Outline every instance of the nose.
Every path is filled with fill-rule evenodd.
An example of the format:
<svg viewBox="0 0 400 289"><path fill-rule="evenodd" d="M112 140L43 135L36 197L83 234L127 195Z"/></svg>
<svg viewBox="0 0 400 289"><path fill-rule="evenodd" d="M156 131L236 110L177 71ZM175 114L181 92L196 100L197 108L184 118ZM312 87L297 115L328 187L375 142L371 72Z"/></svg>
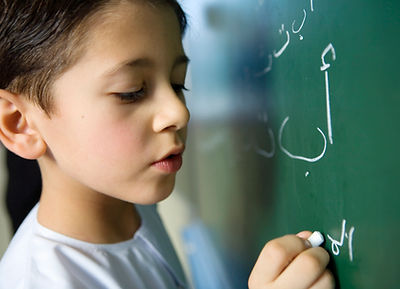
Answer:
<svg viewBox="0 0 400 289"><path fill-rule="evenodd" d="M156 111L153 121L153 128L155 132L161 132L170 129L176 131L180 130L186 127L188 123L190 118L190 114L188 109L185 103L183 95L178 95L174 90L171 85L167 85L162 89L160 89L158 93L159 93Z"/></svg>

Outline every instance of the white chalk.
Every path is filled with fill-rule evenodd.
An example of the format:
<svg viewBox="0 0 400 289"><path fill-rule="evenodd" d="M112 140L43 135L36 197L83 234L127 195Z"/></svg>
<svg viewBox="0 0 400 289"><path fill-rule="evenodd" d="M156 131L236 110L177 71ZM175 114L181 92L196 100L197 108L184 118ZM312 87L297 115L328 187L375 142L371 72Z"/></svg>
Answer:
<svg viewBox="0 0 400 289"><path fill-rule="evenodd" d="M312 247L317 247L319 246L324 242L324 238L322 234L318 231L314 231L310 237L307 240L311 243Z"/></svg>

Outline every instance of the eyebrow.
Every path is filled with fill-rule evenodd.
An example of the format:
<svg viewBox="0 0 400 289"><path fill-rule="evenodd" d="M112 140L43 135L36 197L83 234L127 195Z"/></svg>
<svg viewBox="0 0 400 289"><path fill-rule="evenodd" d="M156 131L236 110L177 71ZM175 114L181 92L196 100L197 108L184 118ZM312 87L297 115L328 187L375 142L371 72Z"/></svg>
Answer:
<svg viewBox="0 0 400 289"><path fill-rule="evenodd" d="M103 75L104 76L110 76L117 73L119 71L125 67L149 67L154 66L154 61L153 61L149 58L139 58L135 59L122 62L110 69L106 71ZM187 55L183 54L177 57L174 62L173 67L176 67L180 65L187 64L191 61L190 60Z"/></svg>

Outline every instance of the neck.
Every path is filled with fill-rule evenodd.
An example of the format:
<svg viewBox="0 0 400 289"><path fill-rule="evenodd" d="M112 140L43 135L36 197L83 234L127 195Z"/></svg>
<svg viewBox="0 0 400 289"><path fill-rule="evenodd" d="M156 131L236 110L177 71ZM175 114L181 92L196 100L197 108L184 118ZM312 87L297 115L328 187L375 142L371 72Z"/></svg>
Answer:
<svg viewBox="0 0 400 289"><path fill-rule="evenodd" d="M38 212L38 219L39 223L47 228L70 237L86 242L99 244L116 243L131 239L140 226L140 218L133 204L114 198L92 190L79 184L72 185L66 182L59 183L55 186L46 181L46 177L43 177L43 189Z"/></svg>

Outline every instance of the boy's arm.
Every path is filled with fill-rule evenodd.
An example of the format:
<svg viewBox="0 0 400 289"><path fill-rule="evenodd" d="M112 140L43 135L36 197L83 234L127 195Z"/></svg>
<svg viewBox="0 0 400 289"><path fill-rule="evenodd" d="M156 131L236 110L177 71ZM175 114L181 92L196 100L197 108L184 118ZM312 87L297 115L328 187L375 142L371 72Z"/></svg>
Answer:
<svg viewBox="0 0 400 289"><path fill-rule="evenodd" d="M311 234L311 232L302 232L296 235L287 235L283 237L272 240L266 244L261 252L249 278L249 289L279 289L285 289L289 288L294 289L304 289L308 288L317 289L327 289L334 288L334 279L330 271L326 269L329 259L328 253L322 247L311 248L311 244L306 240Z"/></svg>

